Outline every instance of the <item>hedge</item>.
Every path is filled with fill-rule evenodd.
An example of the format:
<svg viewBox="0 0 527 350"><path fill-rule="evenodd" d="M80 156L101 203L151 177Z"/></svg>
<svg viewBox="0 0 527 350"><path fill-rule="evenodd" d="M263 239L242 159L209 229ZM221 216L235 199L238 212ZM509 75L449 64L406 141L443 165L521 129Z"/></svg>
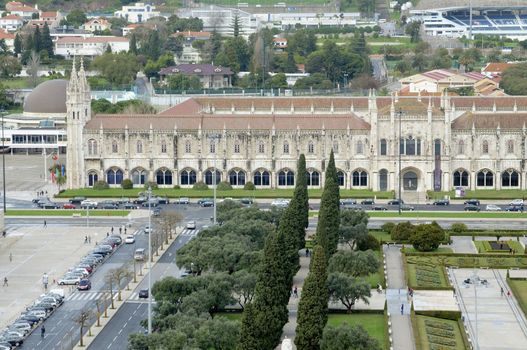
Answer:
<svg viewBox="0 0 527 350"><path fill-rule="evenodd" d="M460 311L456 311L434 310L430 310L428 311L415 311L415 314L418 315L427 316L431 317L444 319L451 320L455 321L461 318L461 314L462 315Z"/></svg>

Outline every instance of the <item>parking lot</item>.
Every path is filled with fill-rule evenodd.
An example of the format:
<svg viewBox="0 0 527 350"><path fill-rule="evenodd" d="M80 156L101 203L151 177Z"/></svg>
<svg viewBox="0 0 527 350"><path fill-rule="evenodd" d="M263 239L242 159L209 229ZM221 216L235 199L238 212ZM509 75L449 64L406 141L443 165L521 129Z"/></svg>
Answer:
<svg viewBox="0 0 527 350"><path fill-rule="evenodd" d="M49 226L45 228L41 226L21 226L10 230L7 238L0 238L0 278L2 282L5 276L8 280L8 286L2 286L0 296L0 329L4 328L9 322L13 320L44 291L42 277L45 272L49 277L49 284L48 289L57 287L52 281L59 278L85 254L94 247L96 241L101 239L107 235L101 227L81 227ZM90 236L91 244L84 243L86 234ZM64 287L66 294L69 294L69 287Z"/></svg>

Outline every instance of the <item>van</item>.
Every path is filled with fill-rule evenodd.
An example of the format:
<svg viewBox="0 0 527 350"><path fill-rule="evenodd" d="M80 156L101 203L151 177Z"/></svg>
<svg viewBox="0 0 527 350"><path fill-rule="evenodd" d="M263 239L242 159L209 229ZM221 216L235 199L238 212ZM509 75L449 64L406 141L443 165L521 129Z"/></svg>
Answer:
<svg viewBox="0 0 527 350"><path fill-rule="evenodd" d="M144 261L145 259L145 249L143 248L139 248L141 249L136 249L134 253L134 259L138 261Z"/></svg>

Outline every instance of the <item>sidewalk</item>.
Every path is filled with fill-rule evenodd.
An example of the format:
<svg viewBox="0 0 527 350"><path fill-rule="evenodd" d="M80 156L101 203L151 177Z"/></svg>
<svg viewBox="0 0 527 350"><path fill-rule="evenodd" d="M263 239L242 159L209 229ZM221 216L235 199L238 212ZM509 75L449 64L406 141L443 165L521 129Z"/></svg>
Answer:
<svg viewBox="0 0 527 350"><path fill-rule="evenodd" d="M411 326L410 313L411 305L408 299L406 281L402 262L402 258L399 246L390 246L384 245L383 250L385 255L387 279L387 286L386 295L388 310L391 320L393 347L394 350L410 350L415 349L414 339ZM403 308L401 312L401 305Z"/></svg>

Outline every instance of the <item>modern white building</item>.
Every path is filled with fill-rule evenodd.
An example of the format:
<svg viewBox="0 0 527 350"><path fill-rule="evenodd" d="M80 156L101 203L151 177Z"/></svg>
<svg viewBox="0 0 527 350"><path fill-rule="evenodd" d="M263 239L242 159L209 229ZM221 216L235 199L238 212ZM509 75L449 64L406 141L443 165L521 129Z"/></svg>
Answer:
<svg viewBox="0 0 527 350"><path fill-rule="evenodd" d="M39 13L38 8L27 5L21 2L13 1L12 2L8 2L5 7L7 12L8 11L14 15L20 16L24 19L32 19L32 16Z"/></svg>
<svg viewBox="0 0 527 350"><path fill-rule="evenodd" d="M151 18L157 17L161 16L160 12L155 10L155 6L148 4L138 2L131 6L123 6L121 10L115 12L115 17L120 17L125 19L131 23L140 23L145 22Z"/></svg>
<svg viewBox="0 0 527 350"><path fill-rule="evenodd" d="M129 51L129 38L110 36L93 36L91 37L63 37L58 39L55 43L55 54L63 56L66 58L71 58L74 56L84 56L93 57L102 55L107 49L109 46L113 53L125 51L125 52Z"/></svg>

